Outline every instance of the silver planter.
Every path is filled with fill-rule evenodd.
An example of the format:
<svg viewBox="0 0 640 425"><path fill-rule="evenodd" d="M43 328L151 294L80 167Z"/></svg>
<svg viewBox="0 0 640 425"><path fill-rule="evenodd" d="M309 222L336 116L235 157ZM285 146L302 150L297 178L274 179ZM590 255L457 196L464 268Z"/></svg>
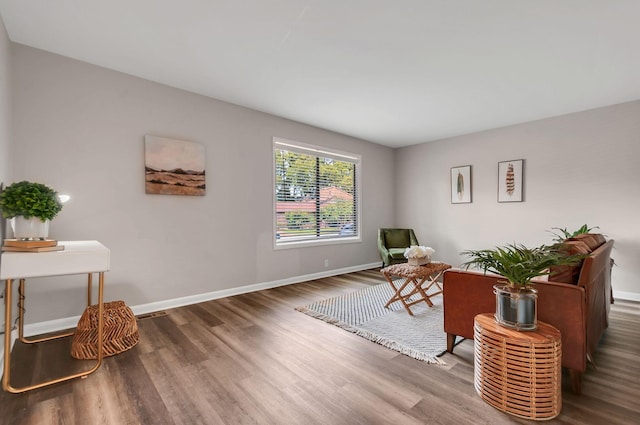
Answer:
<svg viewBox="0 0 640 425"><path fill-rule="evenodd" d="M524 331L537 330L537 290L529 288L518 289L505 285L493 285L494 293L496 296L496 310L495 317L497 322L506 327Z"/></svg>

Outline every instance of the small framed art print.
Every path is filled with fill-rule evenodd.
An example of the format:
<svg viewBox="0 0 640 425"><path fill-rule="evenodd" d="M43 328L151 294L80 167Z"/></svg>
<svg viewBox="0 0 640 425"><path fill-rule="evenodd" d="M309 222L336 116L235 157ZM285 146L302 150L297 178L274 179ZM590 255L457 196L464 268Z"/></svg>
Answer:
<svg viewBox="0 0 640 425"><path fill-rule="evenodd" d="M472 203L471 192L471 165L467 165L465 166L451 167L451 203L455 204L460 203Z"/></svg>
<svg viewBox="0 0 640 425"><path fill-rule="evenodd" d="M504 203L507 202L521 202L524 200L523 193L523 166L524 162L523 158L518 160L514 160L499 162L498 165L498 202Z"/></svg>

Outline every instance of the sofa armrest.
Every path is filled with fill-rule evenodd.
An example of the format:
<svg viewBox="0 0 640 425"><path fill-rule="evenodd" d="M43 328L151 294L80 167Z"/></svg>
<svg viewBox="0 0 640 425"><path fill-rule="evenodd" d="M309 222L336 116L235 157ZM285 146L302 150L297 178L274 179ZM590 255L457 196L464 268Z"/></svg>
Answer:
<svg viewBox="0 0 640 425"><path fill-rule="evenodd" d="M561 331L562 347L562 366L582 372L586 371L587 351L587 338L586 334L587 320L586 294L584 288L571 284L546 281L534 281L532 287L538 291L538 320L552 325Z"/></svg>
<svg viewBox="0 0 640 425"><path fill-rule="evenodd" d="M493 292L493 286L503 277L469 271L450 269L445 272L443 278L444 329L446 333L469 339L473 338L474 317L478 314L495 312L495 296Z"/></svg>

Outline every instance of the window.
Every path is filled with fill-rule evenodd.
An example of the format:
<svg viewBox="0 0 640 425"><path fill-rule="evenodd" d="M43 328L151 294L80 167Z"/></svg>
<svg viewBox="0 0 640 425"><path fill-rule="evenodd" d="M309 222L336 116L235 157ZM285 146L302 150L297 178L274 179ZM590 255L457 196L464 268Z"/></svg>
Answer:
<svg viewBox="0 0 640 425"><path fill-rule="evenodd" d="M360 241L359 204L359 180L360 156L339 152L274 137L274 223L276 248L288 247L312 244L335 243L341 241Z"/></svg>

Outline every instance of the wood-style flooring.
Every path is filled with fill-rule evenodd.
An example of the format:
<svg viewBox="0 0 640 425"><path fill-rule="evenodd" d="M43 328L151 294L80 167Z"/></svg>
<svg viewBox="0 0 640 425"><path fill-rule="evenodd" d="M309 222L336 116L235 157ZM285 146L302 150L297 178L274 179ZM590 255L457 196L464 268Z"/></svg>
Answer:
<svg viewBox="0 0 640 425"><path fill-rule="evenodd" d="M384 282L377 269L281 287L169 310L164 314L138 320L142 341L130 351L105 359L103 366L89 377L18 395L0 391L0 423L13 425L94 424L396 424L502 424L531 422L498 411L481 400L473 388L473 341L466 340L457 346L454 355L445 354L446 367L420 362L294 310L298 306ZM594 357L597 369L590 366L583 380L582 395L572 394L565 374L563 381L563 410L550 424L640 424L640 307L638 303L618 301L612 307L610 325ZM66 339L35 347L18 344L12 353L14 384L19 385L76 367L80 361L71 359L69 352L70 341Z"/></svg>

